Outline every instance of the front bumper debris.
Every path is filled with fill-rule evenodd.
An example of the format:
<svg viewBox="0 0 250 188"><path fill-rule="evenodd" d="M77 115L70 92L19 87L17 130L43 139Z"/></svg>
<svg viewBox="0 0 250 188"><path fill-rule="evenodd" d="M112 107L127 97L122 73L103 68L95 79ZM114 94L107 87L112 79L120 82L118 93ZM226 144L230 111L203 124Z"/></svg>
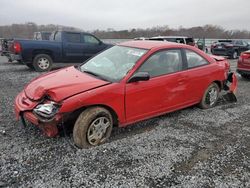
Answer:
<svg viewBox="0 0 250 188"><path fill-rule="evenodd" d="M235 73L231 72L229 72L227 78L227 79L224 83L224 84L223 88L226 92L223 96L224 99L230 102L237 102L236 93L238 85L238 81L236 76Z"/></svg>
<svg viewBox="0 0 250 188"><path fill-rule="evenodd" d="M40 102L36 101L32 101L28 98L26 96L24 92L22 92L16 97L15 102L15 112L16 118L17 120L21 119L21 120L23 127L26 127L28 122L36 126L43 131L44 134L49 137L54 137L58 135L58 124L60 124L62 117L62 115L58 114L56 114L54 118L49 121L45 121L33 113L33 110L35 106Z"/></svg>

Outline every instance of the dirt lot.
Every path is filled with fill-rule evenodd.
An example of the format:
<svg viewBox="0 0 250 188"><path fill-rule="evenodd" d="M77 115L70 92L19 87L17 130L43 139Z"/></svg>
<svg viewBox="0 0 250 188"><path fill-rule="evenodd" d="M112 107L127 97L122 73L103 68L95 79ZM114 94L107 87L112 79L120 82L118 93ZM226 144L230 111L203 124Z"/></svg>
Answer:
<svg viewBox="0 0 250 188"><path fill-rule="evenodd" d="M45 138L36 128L31 126L26 129L22 129L19 122L14 121L13 102L16 95L23 89L24 85L39 74L31 71L25 66L17 63L7 63L5 59L1 57L0 62L0 166L0 187L119 187L224 187L250 187L250 82L239 77L238 101L236 104L220 102L214 109L202 110L196 107L189 108L136 124L126 128L115 128L109 143L87 150L77 150L71 144L72 140L63 136L52 139ZM235 69L236 61L231 61L232 69Z"/></svg>

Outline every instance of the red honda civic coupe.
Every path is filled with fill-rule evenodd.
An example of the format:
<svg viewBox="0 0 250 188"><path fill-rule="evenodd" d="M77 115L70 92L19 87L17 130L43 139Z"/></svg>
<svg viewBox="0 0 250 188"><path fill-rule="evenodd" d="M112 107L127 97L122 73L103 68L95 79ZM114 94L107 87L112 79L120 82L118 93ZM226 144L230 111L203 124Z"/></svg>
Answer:
<svg viewBox="0 0 250 188"><path fill-rule="evenodd" d="M218 95L221 90L228 90L228 92L234 92L237 86L237 81L235 75L231 73L231 85L227 79L230 67L226 59L219 57L211 57L200 50L194 47L187 45L168 42L152 41L130 41L115 46L101 53L79 66L73 66L51 72L40 76L31 81L15 99L15 111L17 119L21 118L24 125L28 121L42 129L47 136L56 136L59 128L67 125L73 122L73 138L76 145L81 148L87 148L98 145L105 142L109 138L113 126L117 126L124 127L132 123L191 106L198 103L201 108L207 108L214 107L218 99Z"/></svg>

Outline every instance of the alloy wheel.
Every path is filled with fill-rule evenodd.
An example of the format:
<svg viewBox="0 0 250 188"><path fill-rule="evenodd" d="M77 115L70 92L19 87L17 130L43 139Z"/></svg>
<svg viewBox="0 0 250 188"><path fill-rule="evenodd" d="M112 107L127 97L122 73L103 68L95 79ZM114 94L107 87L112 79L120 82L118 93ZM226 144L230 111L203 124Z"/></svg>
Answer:
<svg viewBox="0 0 250 188"><path fill-rule="evenodd" d="M88 129L87 135L87 139L89 143L89 144L94 145L94 146L99 144L103 139L105 139L106 134L107 130L107 129L111 124L110 120L106 117L98 117L100 118L96 118L91 124Z"/></svg>
<svg viewBox="0 0 250 188"><path fill-rule="evenodd" d="M39 67L40 68L44 70L46 70L50 65L50 63L48 59L46 58L39 58L38 63L37 63Z"/></svg>
<svg viewBox="0 0 250 188"><path fill-rule="evenodd" d="M218 96L218 92L216 88L212 87L208 92L206 98L206 103L211 106L214 105L217 100Z"/></svg>

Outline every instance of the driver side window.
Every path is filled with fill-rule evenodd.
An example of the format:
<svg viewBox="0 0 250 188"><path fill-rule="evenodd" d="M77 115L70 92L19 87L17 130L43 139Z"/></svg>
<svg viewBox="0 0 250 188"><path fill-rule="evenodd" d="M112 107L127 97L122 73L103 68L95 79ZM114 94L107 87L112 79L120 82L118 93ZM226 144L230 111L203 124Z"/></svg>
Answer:
<svg viewBox="0 0 250 188"><path fill-rule="evenodd" d="M177 72L182 70L182 60L181 51L177 49L172 49L174 50L166 50L158 52L154 54L142 64L142 66L136 71L139 72L148 72L150 76L151 77L155 77L171 73Z"/></svg>
<svg viewBox="0 0 250 188"><path fill-rule="evenodd" d="M83 35L83 39L81 39L85 42L84 43L95 45L99 44L99 41L94 37L90 35Z"/></svg>

